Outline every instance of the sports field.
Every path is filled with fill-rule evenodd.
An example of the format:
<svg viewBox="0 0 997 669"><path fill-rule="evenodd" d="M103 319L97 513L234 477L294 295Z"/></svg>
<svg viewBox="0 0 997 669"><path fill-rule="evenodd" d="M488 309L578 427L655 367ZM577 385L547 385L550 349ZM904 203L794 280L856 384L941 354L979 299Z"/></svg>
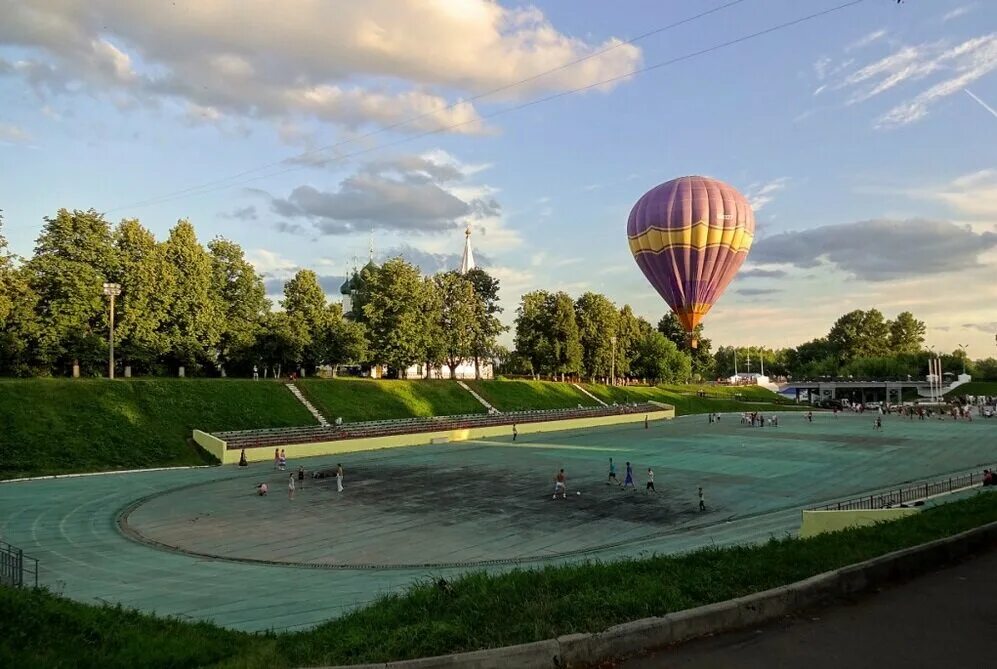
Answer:
<svg viewBox="0 0 997 669"><path fill-rule="evenodd" d="M742 426L734 414L711 426L703 415L650 424L554 433L400 449L290 462L290 469L323 470L342 462L346 471L345 492L337 494L334 479L306 480L291 501L287 495L287 475L265 464L32 481L0 484L0 536L41 560L41 581L54 590L84 601L103 600L166 614L208 619L239 629L292 629L310 626L426 576L450 576L469 569L497 570L556 561L615 558L764 539L796 531L801 507L825 500L877 490L906 481L983 467L997 460L997 421L914 421L886 416L882 431L873 430L874 416L816 414L812 424L799 413L782 413L779 428ZM606 483L609 457L614 457L622 481L626 461L632 461L638 489L625 491ZM560 467L568 474L568 499L551 501L552 478ZM644 494L647 467L653 467L658 495ZM267 498L255 496L255 486L265 480L271 488ZM697 487L704 487L707 511L698 511Z"/></svg>

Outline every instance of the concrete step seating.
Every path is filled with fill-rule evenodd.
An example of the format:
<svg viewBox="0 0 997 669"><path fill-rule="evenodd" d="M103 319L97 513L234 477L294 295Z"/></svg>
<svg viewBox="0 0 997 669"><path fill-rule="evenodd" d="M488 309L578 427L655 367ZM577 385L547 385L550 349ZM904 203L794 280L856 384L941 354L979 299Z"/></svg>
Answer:
<svg viewBox="0 0 997 669"><path fill-rule="evenodd" d="M340 426L324 425L218 432L213 435L225 441L229 450L328 441L474 428L501 425L550 421L633 413L648 413L661 408L651 404L628 404L608 406L511 412L499 414L473 414L449 416L426 417L346 423Z"/></svg>

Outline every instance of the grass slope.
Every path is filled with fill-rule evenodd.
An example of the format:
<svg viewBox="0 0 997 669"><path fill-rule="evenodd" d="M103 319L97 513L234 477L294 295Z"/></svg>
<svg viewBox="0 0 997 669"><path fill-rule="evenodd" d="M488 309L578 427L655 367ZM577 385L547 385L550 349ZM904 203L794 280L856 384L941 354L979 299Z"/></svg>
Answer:
<svg viewBox="0 0 997 669"><path fill-rule="evenodd" d="M314 419L283 385L273 382L227 379L141 379L119 380L27 379L0 381L0 478L146 467L203 464L202 456L186 443L192 429L225 430L312 424Z"/></svg>
<svg viewBox="0 0 997 669"><path fill-rule="evenodd" d="M618 562L553 566L536 570L515 570L501 575L469 574L444 590L429 582L415 585L405 593L385 596L374 604L309 631L279 635L248 635L211 626L150 617L111 607L96 607L65 600L42 591L16 591L0 587L0 617L6 624L0 643L0 665L29 669L45 667L282 667L387 661L535 641L570 633L598 631L625 621L664 614L753 593L997 521L997 495L983 491L973 497L932 508L898 521L806 539L773 539L763 545L703 549L692 553Z"/></svg>
<svg viewBox="0 0 997 669"><path fill-rule="evenodd" d="M619 387L593 384L583 386L595 396L608 403L621 403L639 401L657 401L675 405L677 415L700 413L735 411L763 411L793 409L797 407L794 403L765 388L754 386L741 386L737 387L680 385L642 386ZM708 397L698 397L700 391L707 393Z"/></svg>
<svg viewBox="0 0 997 669"><path fill-rule="evenodd" d="M331 421L340 416L347 422L404 418L418 416L450 415L484 413L485 409L473 396L452 380L381 380L359 379L304 379L296 383L305 396Z"/></svg>
<svg viewBox="0 0 997 669"><path fill-rule="evenodd" d="M978 395L997 396L997 381L973 381L961 385L951 391L945 393L945 397L954 397L966 395Z"/></svg>
<svg viewBox="0 0 997 669"><path fill-rule="evenodd" d="M467 381L468 385L500 411L516 411L534 409L552 409L575 408L580 404L584 406L598 406L596 401L568 383L525 380L493 380L489 381Z"/></svg>

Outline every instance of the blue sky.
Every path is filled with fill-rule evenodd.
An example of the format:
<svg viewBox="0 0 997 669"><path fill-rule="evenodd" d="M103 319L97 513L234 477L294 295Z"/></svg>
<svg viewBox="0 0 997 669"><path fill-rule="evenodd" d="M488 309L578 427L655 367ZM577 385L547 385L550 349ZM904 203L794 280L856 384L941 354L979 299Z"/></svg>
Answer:
<svg viewBox="0 0 997 669"><path fill-rule="evenodd" d="M907 308L929 322L928 342L948 351L967 343L974 356L994 355L997 306L997 4L983 0L868 0L828 15L703 55L521 109L504 110L689 54L841 4L846 0L743 0L703 18L627 45L617 43L728 2L485 2L473 0L269 3L262 0L162 3L103 0L36 3L0 0L0 206L13 250L29 255L43 217L62 207L104 210L111 220L135 216L160 236L180 217L191 218L204 242L218 234L240 242L277 294L281 281L301 267L313 268L332 289L357 258L365 262L372 231L377 256L400 253L430 270L455 265L469 223L478 255L501 282L509 321L521 293L536 288L600 291L656 321L665 308L630 257L624 234L631 204L655 184L686 174L714 175L744 192L755 205L759 233L747 264L706 320L707 335L722 344L789 346L825 333L835 317L852 308L878 307L889 316ZM609 49L574 66L564 64Z"/></svg>

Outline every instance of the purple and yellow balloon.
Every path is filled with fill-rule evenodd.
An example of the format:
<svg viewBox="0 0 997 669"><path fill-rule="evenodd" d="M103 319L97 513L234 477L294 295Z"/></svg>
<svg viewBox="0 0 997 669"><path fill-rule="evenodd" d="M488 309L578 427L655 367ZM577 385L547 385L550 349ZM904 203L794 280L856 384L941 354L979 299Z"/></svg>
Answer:
<svg viewBox="0 0 997 669"><path fill-rule="evenodd" d="M630 248L638 265L648 280L674 312L685 328L693 348L697 345L693 332L736 274L747 256L753 240L755 223L751 206L743 195L729 185L710 177L688 176L663 183L644 194L632 208L627 227Z"/></svg>

